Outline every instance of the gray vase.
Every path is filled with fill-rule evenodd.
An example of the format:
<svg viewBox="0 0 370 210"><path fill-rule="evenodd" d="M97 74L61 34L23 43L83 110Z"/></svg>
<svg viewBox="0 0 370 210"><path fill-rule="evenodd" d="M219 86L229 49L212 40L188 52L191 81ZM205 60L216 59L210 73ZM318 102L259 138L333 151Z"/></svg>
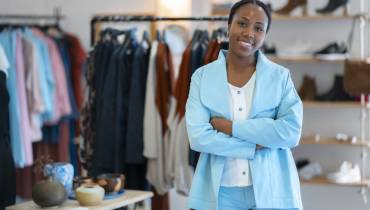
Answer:
<svg viewBox="0 0 370 210"><path fill-rule="evenodd" d="M60 182L54 181L52 177L48 177L48 178L44 180L39 182L35 185L34 186L32 190L32 198L35 203L41 207L51 207L61 205L67 198L67 193L64 187Z"/></svg>

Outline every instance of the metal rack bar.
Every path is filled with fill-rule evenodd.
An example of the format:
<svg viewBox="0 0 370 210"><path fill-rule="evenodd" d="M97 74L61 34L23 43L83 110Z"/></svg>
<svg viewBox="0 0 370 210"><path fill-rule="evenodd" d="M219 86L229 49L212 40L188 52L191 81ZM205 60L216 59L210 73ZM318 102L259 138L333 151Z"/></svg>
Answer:
<svg viewBox="0 0 370 210"><path fill-rule="evenodd" d="M96 23L101 22L147 22L166 21L216 21L214 22L221 21L227 21L229 17L225 16L212 16L188 17L171 17L149 16L138 16L116 15L103 15L101 16L94 16L91 21L90 23L91 29L91 44L92 46L95 42L95 29Z"/></svg>

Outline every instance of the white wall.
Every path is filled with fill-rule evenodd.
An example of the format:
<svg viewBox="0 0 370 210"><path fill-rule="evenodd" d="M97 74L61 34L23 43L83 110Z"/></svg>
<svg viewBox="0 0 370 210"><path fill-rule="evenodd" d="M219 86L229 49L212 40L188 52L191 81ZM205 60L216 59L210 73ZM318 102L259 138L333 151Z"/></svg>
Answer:
<svg viewBox="0 0 370 210"><path fill-rule="evenodd" d="M80 0L31 0L0 0L0 14L52 14L54 8L59 7L64 15L66 16L66 19L61 22L64 30L72 32L80 37L86 49L89 49L90 45L90 22L91 18L94 14L101 13L155 13L156 9L156 5L154 0Z"/></svg>
<svg viewBox="0 0 370 210"><path fill-rule="evenodd" d="M114 12L125 13L154 13L156 9L155 0L107 0L103 1L95 0L76 1L68 0L0 0L0 14L47 14L52 13L54 7L60 7L67 20L62 21L62 25L65 30L75 33L82 39L84 45L88 50L90 39L90 28L89 21L94 13L110 13ZM299 40L310 41L314 50L334 40L346 40L351 22L347 20L329 20L327 21L274 21L267 40L278 45L287 45ZM304 135L319 133L323 135L334 135L339 132L359 136L359 110L355 109L304 109ZM303 202L306 210L368 210L370 206L364 206L358 193L359 188L327 187L310 186L304 185L302 188ZM310 159L320 161L326 173L335 170L344 159L356 162L360 161L359 155L360 150L355 148L328 146L305 146L298 147L294 152L296 157L306 157ZM325 92L332 86L333 74L343 72L343 67L339 64L290 64L285 66L290 67L297 89L300 85L303 74L309 74L316 77L319 92ZM206 0L192 0L192 15L208 15L211 9ZM181 210L185 209L186 198L171 191L171 209ZM317 0L309 0L309 12L313 13L314 9L325 5L327 1ZM357 57L359 53L359 43L357 34L352 54ZM359 0L351 0L352 12L357 12L359 8ZM287 0L273 0L273 8L277 8L285 4ZM194 27L203 27L203 24L197 23ZM370 47L367 41L366 48ZM370 10L368 2L366 7Z"/></svg>

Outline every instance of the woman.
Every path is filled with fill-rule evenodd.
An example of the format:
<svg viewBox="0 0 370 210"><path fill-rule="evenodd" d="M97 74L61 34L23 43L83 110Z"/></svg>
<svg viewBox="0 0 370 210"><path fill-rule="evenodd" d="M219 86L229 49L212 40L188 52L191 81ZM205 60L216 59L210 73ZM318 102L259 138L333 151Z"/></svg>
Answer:
<svg viewBox="0 0 370 210"><path fill-rule="evenodd" d="M270 12L266 5L256 0L242 0L233 5L230 12L228 25L229 33L229 50L220 52L218 60L198 69L192 77L190 91L186 106L186 123L191 148L201 153L193 180L188 202L190 208L198 210L275 209L302 209L299 181L293 157L290 149L297 146L301 135L302 119L302 103L295 89L288 70L268 60L259 50L262 45L271 22Z"/></svg>

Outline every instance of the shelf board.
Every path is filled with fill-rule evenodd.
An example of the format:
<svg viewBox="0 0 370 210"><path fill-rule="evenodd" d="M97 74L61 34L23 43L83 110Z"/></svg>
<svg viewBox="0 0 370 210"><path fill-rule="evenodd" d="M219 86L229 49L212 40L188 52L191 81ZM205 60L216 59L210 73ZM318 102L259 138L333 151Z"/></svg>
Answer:
<svg viewBox="0 0 370 210"><path fill-rule="evenodd" d="M345 16L341 15L323 15L319 14L309 15L293 15L295 16L287 15L282 15L274 13L272 15L272 19L275 20L350 20L359 15L349 15ZM228 16L230 11L230 9L229 8L221 9L217 8L213 8L212 11L212 15L219 16Z"/></svg>
<svg viewBox="0 0 370 210"><path fill-rule="evenodd" d="M277 14L272 14L272 19L275 20L341 20L352 19L356 16L350 15L346 16L338 15L320 15L318 14L305 16L301 15L302 16L281 15Z"/></svg>
<svg viewBox="0 0 370 210"><path fill-rule="evenodd" d="M335 183L331 181L326 178L321 176L322 177L316 177L310 180L305 180L301 179L301 183L303 184L318 185L326 186L329 185L333 186L350 187L370 187L370 180L368 179L365 180L360 182L350 183Z"/></svg>
<svg viewBox="0 0 370 210"><path fill-rule="evenodd" d="M328 102L312 101L303 101L304 108L360 108L361 106L362 105L358 102L352 101L344 101L336 102L332 101Z"/></svg>
<svg viewBox="0 0 370 210"><path fill-rule="evenodd" d="M327 60L316 58L312 56L288 57L279 57L271 55L267 55L271 60L277 63L344 63L344 60L339 59L337 60Z"/></svg>
<svg viewBox="0 0 370 210"><path fill-rule="evenodd" d="M315 137L302 137L300 143L300 145L339 145L357 147L366 147L370 148L370 141L368 140L367 140L364 142L362 142L358 139L356 143L351 143L351 141L350 140L346 141L340 141L335 138L327 137L320 137L320 140L318 141L315 140Z"/></svg>

